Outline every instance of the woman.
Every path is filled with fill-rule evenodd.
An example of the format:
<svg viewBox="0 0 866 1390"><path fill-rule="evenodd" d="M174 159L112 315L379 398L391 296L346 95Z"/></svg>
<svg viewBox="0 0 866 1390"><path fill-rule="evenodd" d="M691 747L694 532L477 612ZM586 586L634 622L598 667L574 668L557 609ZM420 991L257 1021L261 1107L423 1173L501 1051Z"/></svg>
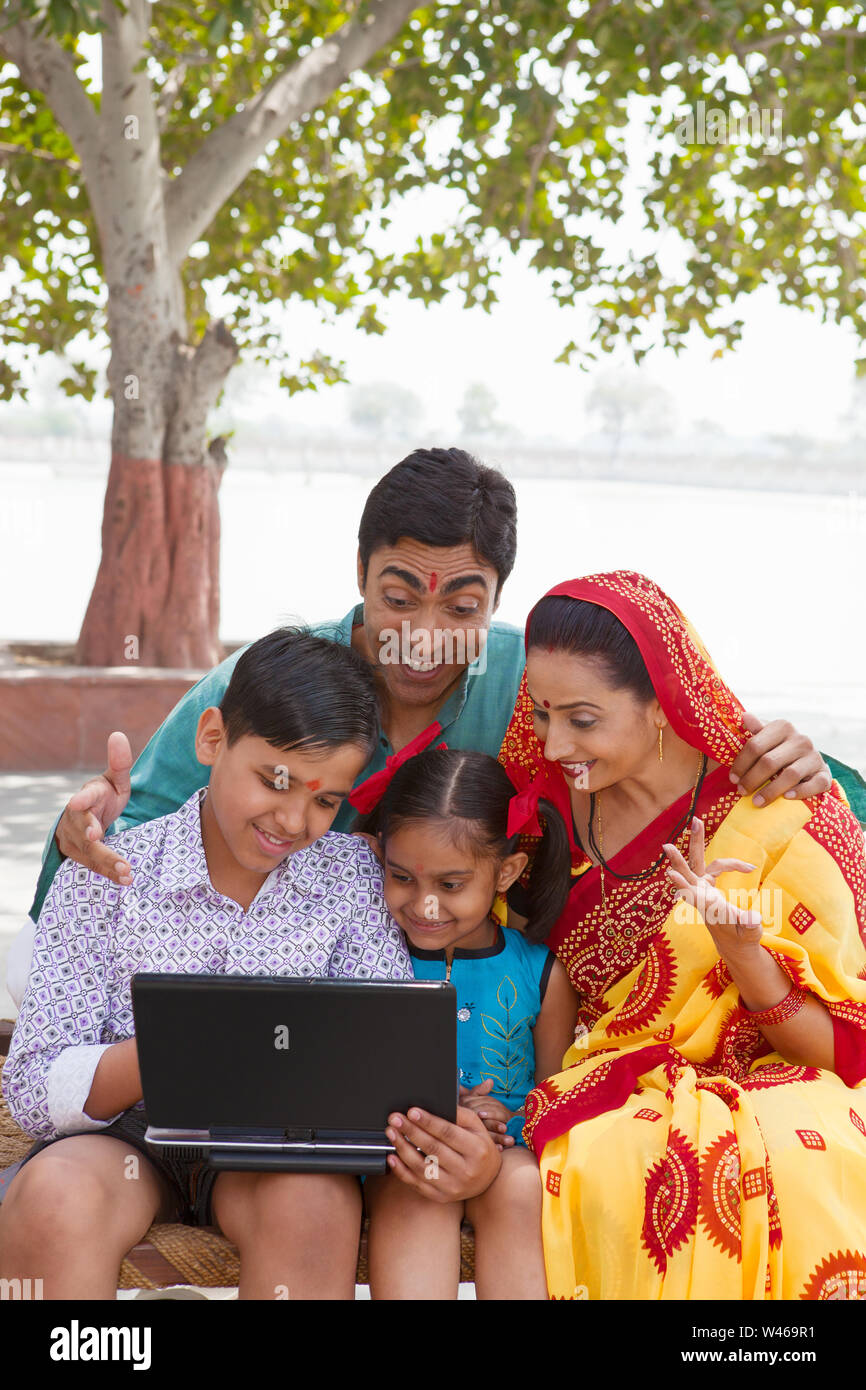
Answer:
<svg viewBox="0 0 866 1390"><path fill-rule="evenodd" d="M644 576L617 571L558 585L529 614L526 674L500 756L519 788L512 824L524 823L531 853L538 796L554 801L574 833L572 883L549 944L563 962L582 1001L578 1028L562 1072L540 1085L527 1099L526 1137L542 1163L545 1255L550 1294L559 1298L866 1298L866 1091L853 1089L866 1077L866 870L861 830L836 793L801 802L783 798L759 811L732 786L728 769L747 738L739 702L722 683L694 632L674 604Z"/></svg>

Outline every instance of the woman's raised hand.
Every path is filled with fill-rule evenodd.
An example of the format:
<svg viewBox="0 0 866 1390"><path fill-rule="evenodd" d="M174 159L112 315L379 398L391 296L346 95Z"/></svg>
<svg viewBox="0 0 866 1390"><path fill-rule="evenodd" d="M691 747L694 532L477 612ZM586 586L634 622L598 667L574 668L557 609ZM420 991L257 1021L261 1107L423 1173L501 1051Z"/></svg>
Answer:
<svg viewBox="0 0 866 1390"><path fill-rule="evenodd" d="M753 872L755 865L736 859L717 859L705 865L705 831L702 819L694 818L691 824L688 863L672 843L662 846L670 863L665 875L676 889L675 900L689 902L701 915L722 957L729 951L760 943L763 931L762 920L759 911L738 906L727 898L715 885L716 877L725 872Z"/></svg>

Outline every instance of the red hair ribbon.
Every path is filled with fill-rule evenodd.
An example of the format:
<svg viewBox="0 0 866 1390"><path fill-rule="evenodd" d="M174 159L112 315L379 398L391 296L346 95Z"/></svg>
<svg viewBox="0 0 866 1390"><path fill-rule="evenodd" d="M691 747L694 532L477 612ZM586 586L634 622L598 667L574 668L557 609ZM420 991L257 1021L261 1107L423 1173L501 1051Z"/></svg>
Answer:
<svg viewBox="0 0 866 1390"><path fill-rule="evenodd" d="M512 797L509 803L507 826L507 834L510 838L519 831L532 836L541 837L542 832L537 813L540 790L534 784Z"/></svg>
<svg viewBox="0 0 866 1390"><path fill-rule="evenodd" d="M406 762L429 746L442 732L442 725L435 720L400 751L387 757L384 769L373 774L353 790L348 799L351 805L362 814L370 812L380 801L396 771ZM440 747L448 747L444 743Z"/></svg>
<svg viewBox="0 0 866 1390"><path fill-rule="evenodd" d="M509 838L519 832L540 838L543 833L538 817L538 803L541 797L551 798L551 788L548 777L542 772L532 778L530 771L519 764L509 770L509 777L519 788L509 803L507 826L507 834Z"/></svg>

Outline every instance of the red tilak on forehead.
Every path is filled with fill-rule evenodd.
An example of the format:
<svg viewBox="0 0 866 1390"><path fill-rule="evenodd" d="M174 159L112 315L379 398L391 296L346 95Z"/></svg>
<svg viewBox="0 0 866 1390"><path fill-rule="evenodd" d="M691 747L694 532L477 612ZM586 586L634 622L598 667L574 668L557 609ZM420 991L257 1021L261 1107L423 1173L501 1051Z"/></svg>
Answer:
<svg viewBox="0 0 866 1390"><path fill-rule="evenodd" d="M430 576L429 585L429 590L432 594L435 590L438 578L437 572L431 572Z"/></svg>
<svg viewBox="0 0 866 1390"><path fill-rule="evenodd" d="M318 790L321 785L321 781L317 779L307 782L306 785L309 790L314 791Z"/></svg>
<svg viewBox="0 0 866 1390"><path fill-rule="evenodd" d="M416 862L414 866L416 872L422 872L424 867L422 863Z"/></svg>
<svg viewBox="0 0 866 1390"><path fill-rule="evenodd" d="M544 707L548 709L550 708L550 702L545 699L543 702Z"/></svg>

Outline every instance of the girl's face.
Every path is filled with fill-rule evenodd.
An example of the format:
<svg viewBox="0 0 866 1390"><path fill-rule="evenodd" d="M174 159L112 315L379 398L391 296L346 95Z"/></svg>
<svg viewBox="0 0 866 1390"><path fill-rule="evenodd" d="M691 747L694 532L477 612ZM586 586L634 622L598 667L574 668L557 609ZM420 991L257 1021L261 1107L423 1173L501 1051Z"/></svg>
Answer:
<svg viewBox="0 0 866 1390"><path fill-rule="evenodd" d="M570 789L596 791L652 769L657 762L659 727L668 724L657 699L643 704L630 690L612 689L598 660L568 653L532 647L527 655L527 688L534 705L534 728L548 760L559 764Z"/></svg>
<svg viewBox="0 0 866 1390"><path fill-rule="evenodd" d="M524 853L500 859L477 857L455 845L446 827L434 821L408 822L391 832L385 843L385 898L390 912L414 947L438 951L457 944L466 949L481 949L494 943L496 929L488 916L497 892L505 892L527 864Z"/></svg>

